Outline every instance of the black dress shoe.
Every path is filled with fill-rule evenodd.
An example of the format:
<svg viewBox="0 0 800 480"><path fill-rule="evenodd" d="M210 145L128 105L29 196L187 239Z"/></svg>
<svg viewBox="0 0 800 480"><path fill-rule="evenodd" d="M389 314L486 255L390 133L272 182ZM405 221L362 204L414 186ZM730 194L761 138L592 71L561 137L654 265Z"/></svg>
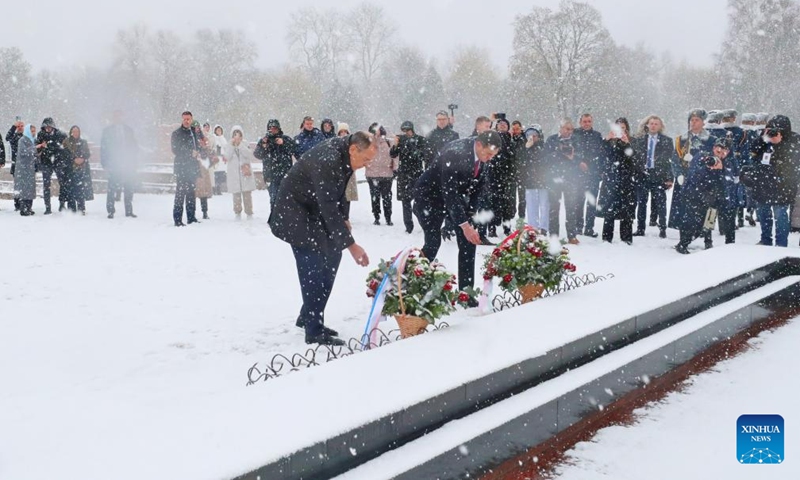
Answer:
<svg viewBox="0 0 800 480"><path fill-rule="evenodd" d="M713 243L711 242L705 242L705 249L708 250L713 248Z"/></svg>
<svg viewBox="0 0 800 480"><path fill-rule="evenodd" d="M209 217L207 213L203 213L202 217L204 220L208 220L209 218Z"/></svg>
<svg viewBox="0 0 800 480"><path fill-rule="evenodd" d="M50 207L46 207L46 209L44 213L46 215L48 215L52 214L51 208Z"/></svg>
<svg viewBox="0 0 800 480"><path fill-rule="evenodd" d="M590 237L593 238L597 238L598 236L599 235L592 230L587 230L585 231L584 232L584 236Z"/></svg>
<svg viewBox="0 0 800 480"><path fill-rule="evenodd" d="M187 226L181 221L176 221L175 224L176 227L182 227Z"/></svg>
<svg viewBox="0 0 800 480"><path fill-rule="evenodd" d="M676 251L681 254L688 254L690 253L687 248L679 244L675 248Z"/></svg>
<svg viewBox="0 0 800 480"><path fill-rule="evenodd" d="M394 225L392 221L390 220L392 219L386 219L386 225L388 226L392 226Z"/></svg>
<svg viewBox="0 0 800 480"><path fill-rule="evenodd" d="M373 223L373 225L380 225L380 220L376 218Z"/></svg>
<svg viewBox="0 0 800 480"><path fill-rule="evenodd" d="M662 229L659 233L659 238L665 239L666 238L667 238L666 230Z"/></svg>
<svg viewBox="0 0 800 480"><path fill-rule="evenodd" d="M107 217L109 219L113 219L115 214L113 213L109 213Z"/></svg>
<svg viewBox="0 0 800 480"><path fill-rule="evenodd" d="M330 345L335 346L342 346L346 343L341 339L337 337L328 334L323 331L323 332L313 336L305 335L305 343L308 344Z"/></svg>
<svg viewBox="0 0 800 480"><path fill-rule="evenodd" d="M322 329L323 333L325 333L331 336L338 336L339 334L336 330L323 326ZM296 322L296 327L303 329L305 329L305 325L299 318Z"/></svg>
<svg viewBox="0 0 800 480"><path fill-rule="evenodd" d="M138 218L138 216L132 213L126 213L126 217L134 218Z"/></svg>
<svg viewBox="0 0 800 480"><path fill-rule="evenodd" d="M632 236L645 236L645 232L642 230L638 230L632 234L634 235Z"/></svg>
<svg viewBox="0 0 800 480"><path fill-rule="evenodd" d="M187 220L187 224L200 223L196 218L192 218Z"/></svg>

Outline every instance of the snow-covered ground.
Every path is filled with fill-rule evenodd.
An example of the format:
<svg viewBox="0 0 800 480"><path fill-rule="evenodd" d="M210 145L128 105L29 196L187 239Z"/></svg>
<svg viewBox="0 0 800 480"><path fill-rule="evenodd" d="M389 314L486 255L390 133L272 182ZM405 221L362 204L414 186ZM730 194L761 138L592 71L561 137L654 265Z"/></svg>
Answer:
<svg viewBox="0 0 800 480"><path fill-rule="evenodd" d="M793 377L791 366L797 363L797 348L800 343L800 318L796 318L787 325L774 331L766 332L750 341L751 349L741 355L720 363L710 371L691 378L684 390L670 394L662 401L636 411L636 423L631 426L613 426L600 430L591 441L579 443L567 453L567 463L557 468L555 477L561 480L705 479L747 480L754 479L787 480L800 478L800 429L799 384ZM778 465L743 465L738 463L736 451L736 421L741 414L779 414L785 420L785 462Z"/></svg>
<svg viewBox="0 0 800 480"><path fill-rule="evenodd" d="M180 229L171 226L171 196L137 195L134 207L139 219L124 218L118 203L118 219L106 220L104 195L89 204L86 218L67 213L42 216L42 200L35 201L36 217L23 218L13 212L12 201L0 201L3 257L0 261L0 479L71 478L220 478L240 473L244 467L224 457L209 460L189 455L198 444L218 445L218 433L232 422L245 423L267 411L222 412L229 393L245 389L247 367L277 354L304 350L303 332L293 326L301 300L290 247L272 237L267 226L268 202L267 192L255 192L255 219L235 222L229 195L210 199L210 221ZM650 227L647 238L636 238L633 246L602 244L599 240L580 237L583 243L571 251L580 273L614 274L619 279L646 270L656 275L681 257L670 248L677 242L677 232L669 231L669 240L657 239L657 230ZM367 269L358 267L346 253L326 314L327 323L346 337L359 337L371 304L363 293ZM422 246L421 230L407 236L403 231L401 205L395 202L394 227L372 225L367 186L361 184L361 200L352 207L354 234L370 255L372 265L409 245ZM440 251L440 259L455 271L457 248L450 241ZM746 227L739 232L740 243L753 244L758 240L757 228ZM180 435L181 426L197 418L203 434ZM139 432L141 423L159 425L148 435L125 435L126 431ZM108 456L138 462L130 472ZM138 459L137 450L153 451L153 442L161 453ZM253 448L261 432L240 440ZM467 317L462 312L451 318L454 325ZM597 308L610 308L621 296ZM796 252L797 235L789 239ZM479 253L490 253L490 247L480 247Z"/></svg>

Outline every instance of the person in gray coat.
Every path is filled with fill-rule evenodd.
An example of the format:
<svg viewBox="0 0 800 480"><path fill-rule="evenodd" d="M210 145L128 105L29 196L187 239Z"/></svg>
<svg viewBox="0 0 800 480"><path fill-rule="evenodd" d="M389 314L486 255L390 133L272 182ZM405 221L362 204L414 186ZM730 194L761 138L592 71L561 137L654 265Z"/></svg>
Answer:
<svg viewBox="0 0 800 480"><path fill-rule="evenodd" d="M18 140L17 157L14 179L14 185L15 197L19 202L21 216L28 216L34 215L32 208L33 201L36 196L36 188L35 175L37 162L35 141L36 137L36 127L28 123L24 128L23 136Z"/></svg>

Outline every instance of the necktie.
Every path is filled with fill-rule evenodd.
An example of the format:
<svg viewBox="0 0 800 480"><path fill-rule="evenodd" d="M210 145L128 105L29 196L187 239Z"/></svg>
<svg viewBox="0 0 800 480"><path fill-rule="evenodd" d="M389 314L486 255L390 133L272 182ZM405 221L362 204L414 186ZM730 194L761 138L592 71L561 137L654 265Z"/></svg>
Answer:
<svg viewBox="0 0 800 480"><path fill-rule="evenodd" d="M647 164L647 168L650 169L654 168L654 159L655 141L655 137L649 136L649 140Z"/></svg>
<svg viewBox="0 0 800 480"><path fill-rule="evenodd" d="M477 178L479 175L480 170L480 166L481 162L480 161L476 161L478 162L475 162L474 173L474 178Z"/></svg>

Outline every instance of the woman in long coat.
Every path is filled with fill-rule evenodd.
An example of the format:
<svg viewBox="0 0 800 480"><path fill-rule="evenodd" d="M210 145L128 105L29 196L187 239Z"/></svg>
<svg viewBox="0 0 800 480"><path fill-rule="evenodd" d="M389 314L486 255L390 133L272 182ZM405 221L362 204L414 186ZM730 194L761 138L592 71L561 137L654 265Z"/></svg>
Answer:
<svg viewBox="0 0 800 480"><path fill-rule="evenodd" d="M88 146L88 142L81 137L81 129L76 125L71 127L69 135L63 144L69 154L70 161L67 167L67 174L68 184L64 186L67 190L67 201L68 207L72 212L81 211L85 216L85 202L90 201L94 199L92 182L89 160L91 153Z"/></svg>
<svg viewBox="0 0 800 480"><path fill-rule="evenodd" d="M242 204L244 202L244 210L249 220L253 216L252 191L256 189L256 184L252 169L252 164L255 158L244 140L242 127L237 125L232 128L230 142L224 147L223 152L227 165L227 189L233 196L234 212L237 219L241 218Z"/></svg>
<svg viewBox="0 0 800 480"><path fill-rule="evenodd" d="M36 136L36 127L30 124L24 126L23 135L18 141L17 156L15 167L14 182L15 198L18 199L20 207L20 215L25 216L29 216L34 215L32 208L33 201L36 197L36 187L35 174L38 161L36 154L35 140Z"/></svg>
<svg viewBox="0 0 800 480"><path fill-rule="evenodd" d="M500 151L488 164L488 199L494 216L488 227L488 237L497 237L496 227L502 225L506 235L511 234L511 223L516 213L515 203L516 195L516 170L515 145L509 132L510 124L505 118L497 121L499 132L503 140L503 147Z"/></svg>
<svg viewBox="0 0 800 480"><path fill-rule="evenodd" d="M615 221L620 220L620 238L624 242L632 245L633 237L633 223L636 213L637 200L636 189L638 180L643 173L639 164L635 158L633 147L629 138L630 127L626 118L620 118L615 121L614 131L609 135L605 141L606 154L608 159L603 172L603 179L598 209L602 211L604 216L604 222L601 240L611 243L614 235Z"/></svg>

